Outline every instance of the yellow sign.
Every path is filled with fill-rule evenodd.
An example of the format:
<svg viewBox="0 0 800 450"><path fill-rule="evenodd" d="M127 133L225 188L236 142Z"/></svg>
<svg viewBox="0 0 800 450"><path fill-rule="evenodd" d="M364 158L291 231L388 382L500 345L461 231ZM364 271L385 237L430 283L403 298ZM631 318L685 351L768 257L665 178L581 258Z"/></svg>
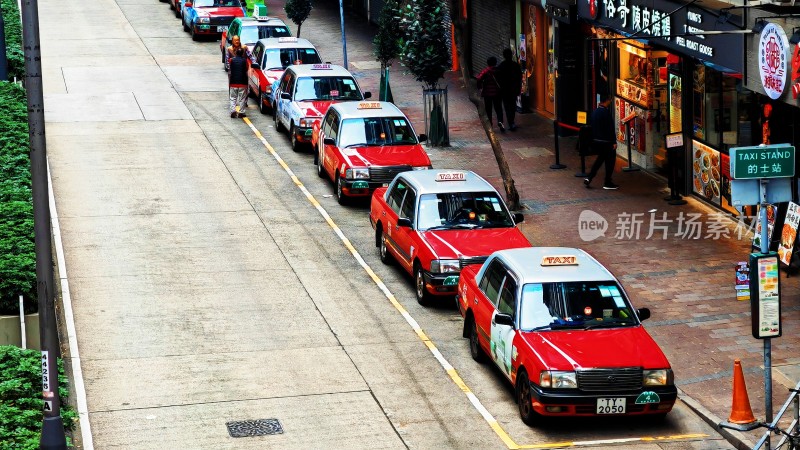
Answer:
<svg viewBox="0 0 800 450"><path fill-rule="evenodd" d="M556 256L545 256L542 258L541 265L544 266L573 265L578 265L577 257L572 255L558 255Z"/></svg>
<svg viewBox="0 0 800 450"><path fill-rule="evenodd" d="M577 123L580 124L586 124L586 119L587 119L585 111L578 111L577 114Z"/></svg>

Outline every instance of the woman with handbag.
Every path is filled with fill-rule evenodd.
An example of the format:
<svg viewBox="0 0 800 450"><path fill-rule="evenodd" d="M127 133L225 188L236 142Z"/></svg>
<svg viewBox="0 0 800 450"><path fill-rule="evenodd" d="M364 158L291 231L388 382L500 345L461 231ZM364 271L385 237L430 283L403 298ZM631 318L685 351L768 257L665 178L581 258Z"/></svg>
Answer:
<svg viewBox="0 0 800 450"><path fill-rule="evenodd" d="M498 128L502 131L506 131L502 122L503 116L502 99L499 84L496 77L497 74L496 69L497 59L493 56L487 59L487 67L480 72L477 77L477 85L481 90L481 96L483 96L485 111L490 124L492 126L492 108L496 112Z"/></svg>

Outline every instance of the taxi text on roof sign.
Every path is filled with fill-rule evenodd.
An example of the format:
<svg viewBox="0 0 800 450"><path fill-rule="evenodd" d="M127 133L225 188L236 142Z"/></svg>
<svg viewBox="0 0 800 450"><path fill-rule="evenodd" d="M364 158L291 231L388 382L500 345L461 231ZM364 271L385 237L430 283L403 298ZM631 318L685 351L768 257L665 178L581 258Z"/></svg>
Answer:
<svg viewBox="0 0 800 450"><path fill-rule="evenodd" d="M267 6L263 4L256 4L255 6L254 4L253 17L254 17L258 20L267 19Z"/></svg>
<svg viewBox="0 0 800 450"><path fill-rule="evenodd" d="M358 109L382 109L380 102L360 102L358 106Z"/></svg>
<svg viewBox="0 0 800 450"><path fill-rule="evenodd" d="M278 40L279 43L284 43L295 42L299 41L297 37L279 37Z"/></svg>
<svg viewBox="0 0 800 450"><path fill-rule="evenodd" d="M450 172L440 172L436 174L435 181L439 182L442 181L465 181L466 177L466 172L461 172L454 171Z"/></svg>
<svg viewBox="0 0 800 450"><path fill-rule="evenodd" d="M331 70L331 65L329 64L313 64L312 66L312 70Z"/></svg>
<svg viewBox="0 0 800 450"><path fill-rule="evenodd" d="M553 256L544 256L541 262L541 266L548 266L571 265L578 265L577 257L573 255L555 255Z"/></svg>

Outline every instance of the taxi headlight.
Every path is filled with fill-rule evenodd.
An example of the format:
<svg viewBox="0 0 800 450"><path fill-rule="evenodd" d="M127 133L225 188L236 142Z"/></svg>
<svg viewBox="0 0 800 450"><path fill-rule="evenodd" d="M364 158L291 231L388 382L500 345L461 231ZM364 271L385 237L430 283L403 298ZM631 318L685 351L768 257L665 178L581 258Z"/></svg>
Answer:
<svg viewBox="0 0 800 450"><path fill-rule="evenodd" d="M206 17L200 17L198 20L199 23L210 23L210 18Z"/></svg>
<svg viewBox="0 0 800 450"><path fill-rule="evenodd" d="M460 272L460 264L459 260L441 259L431 260L431 273L456 273Z"/></svg>
<svg viewBox="0 0 800 450"><path fill-rule="evenodd" d="M345 174L345 178L350 179L369 179L370 177L368 168L355 168L351 169L346 169Z"/></svg>
<svg viewBox="0 0 800 450"><path fill-rule="evenodd" d="M413 169L411 170L423 170L430 169L433 167L429 166L415 166L411 168Z"/></svg>
<svg viewBox="0 0 800 450"><path fill-rule="evenodd" d="M272 87L271 85L267 85L264 90L264 93L268 95L272 93Z"/></svg>
<svg viewBox="0 0 800 450"><path fill-rule="evenodd" d="M543 371L540 376L540 386L544 388L569 389L573 389L577 388L576 373L571 371Z"/></svg>
<svg viewBox="0 0 800 450"><path fill-rule="evenodd" d="M665 386L673 384L673 374L671 369L660 369L656 370L643 370L643 386Z"/></svg>

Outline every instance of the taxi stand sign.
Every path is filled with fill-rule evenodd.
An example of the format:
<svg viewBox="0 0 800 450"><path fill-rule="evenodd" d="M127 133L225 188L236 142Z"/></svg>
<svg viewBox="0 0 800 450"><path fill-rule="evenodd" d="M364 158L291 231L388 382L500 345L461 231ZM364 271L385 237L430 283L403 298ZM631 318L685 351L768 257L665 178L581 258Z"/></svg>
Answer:
<svg viewBox="0 0 800 450"><path fill-rule="evenodd" d="M781 328L780 281L779 263L777 253L772 252L767 254L755 253L750 254L750 287L752 336L757 339L766 339L780 337L782 333Z"/></svg>
<svg viewBox="0 0 800 450"><path fill-rule="evenodd" d="M258 20L264 20L268 19L267 5L263 4L255 4L254 7L252 16Z"/></svg>
<svg viewBox="0 0 800 450"><path fill-rule="evenodd" d="M730 172L733 179L749 179L793 177L795 170L795 147L787 144L768 145L730 148Z"/></svg>

